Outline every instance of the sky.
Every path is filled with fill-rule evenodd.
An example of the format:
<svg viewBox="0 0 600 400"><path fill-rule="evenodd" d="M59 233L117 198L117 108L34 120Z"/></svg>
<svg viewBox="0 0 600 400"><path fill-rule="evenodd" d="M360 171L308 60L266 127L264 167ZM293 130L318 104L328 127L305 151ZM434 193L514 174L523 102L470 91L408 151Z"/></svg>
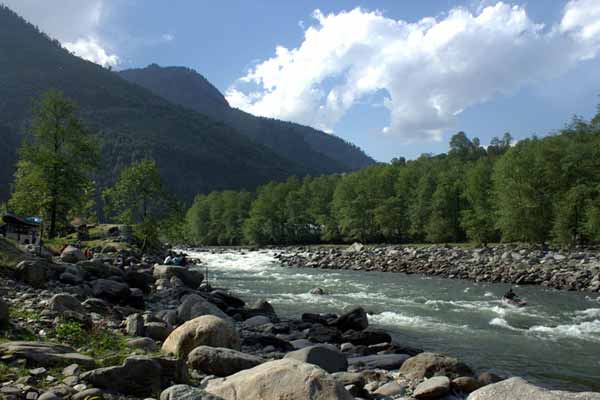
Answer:
<svg viewBox="0 0 600 400"><path fill-rule="evenodd" d="M600 101L600 0L565 0L493 1L487 0L353 1L329 0L325 1L231 0L214 1L103 0L0 0L81 57L117 70L156 64L164 66L184 66L194 68L225 94L231 105L255 114L309 125L352 141L380 162L396 157L416 158L423 153L439 153L447 150L449 138L459 130L488 144L492 137L508 132L517 139L551 133L563 127L575 115L592 118Z"/></svg>

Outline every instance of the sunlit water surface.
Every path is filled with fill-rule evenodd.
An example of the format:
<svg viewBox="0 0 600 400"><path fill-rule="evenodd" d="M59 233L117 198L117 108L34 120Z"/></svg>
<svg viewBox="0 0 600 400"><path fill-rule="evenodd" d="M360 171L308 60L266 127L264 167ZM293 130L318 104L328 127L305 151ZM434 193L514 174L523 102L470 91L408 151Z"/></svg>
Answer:
<svg viewBox="0 0 600 400"><path fill-rule="evenodd" d="M274 257L273 251L243 252L233 251L225 253L187 252L206 263L211 285L228 288L248 301L264 297L271 302L279 315L299 317L304 312L338 312L350 306L361 305L368 311L370 324L386 329L399 343L456 356L478 369L490 369L502 374L522 376L531 381L549 387L576 390L589 390L600 391L600 297L536 287L518 287L515 291L529 302L528 307L518 308L503 304L499 299L507 289L507 285L482 283L391 273L363 272L284 268ZM307 293L314 287L322 287L330 295L318 296Z"/></svg>

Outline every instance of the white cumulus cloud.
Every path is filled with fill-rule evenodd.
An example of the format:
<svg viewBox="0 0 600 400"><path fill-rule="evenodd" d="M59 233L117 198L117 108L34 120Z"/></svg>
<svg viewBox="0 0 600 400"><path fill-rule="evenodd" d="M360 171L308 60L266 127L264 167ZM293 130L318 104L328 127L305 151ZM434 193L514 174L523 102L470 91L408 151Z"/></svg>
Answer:
<svg viewBox="0 0 600 400"><path fill-rule="evenodd" d="M315 24L306 29L303 42L296 48L277 47L274 56L259 63L227 90L227 98L231 105L258 115L291 120L330 132L351 107L364 97L382 90L387 94L384 104L390 112L390 126L381 127L383 132L400 136L406 141L440 139L443 132L454 124L456 116L468 107L487 101L500 94L513 92L530 83L544 81L560 75L581 60L596 57L600 48L600 0L572 0L565 4L562 20L549 27L530 20L524 7L501 2L483 7L474 12L464 8L451 9L443 18L428 17L416 22L391 19L379 12L360 9L325 15L318 10L314 12Z"/></svg>
<svg viewBox="0 0 600 400"><path fill-rule="evenodd" d="M119 63L119 57L113 53L109 55L103 47L93 38L89 37L84 39L79 39L75 42L67 42L63 43L64 47L77 56L105 67L114 66Z"/></svg>
<svg viewBox="0 0 600 400"><path fill-rule="evenodd" d="M0 0L11 9L52 37L57 39L70 51L80 57L104 66L115 66L119 61L119 57L114 54L110 54L104 41L99 40L99 29L107 12L106 2L102 0Z"/></svg>

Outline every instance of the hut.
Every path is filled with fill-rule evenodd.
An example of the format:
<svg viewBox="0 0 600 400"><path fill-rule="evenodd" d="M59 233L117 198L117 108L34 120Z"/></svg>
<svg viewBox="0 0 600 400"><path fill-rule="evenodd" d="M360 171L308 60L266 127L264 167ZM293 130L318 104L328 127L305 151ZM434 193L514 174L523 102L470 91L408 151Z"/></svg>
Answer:
<svg viewBox="0 0 600 400"><path fill-rule="evenodd" d="M15 240L21 244L30 244L39 245L41 236L40 232L42 225L42 219L38 217L26 217L11 213L5 213L2 217L3 224L0 228L0 234L8 238Z"/></svg>

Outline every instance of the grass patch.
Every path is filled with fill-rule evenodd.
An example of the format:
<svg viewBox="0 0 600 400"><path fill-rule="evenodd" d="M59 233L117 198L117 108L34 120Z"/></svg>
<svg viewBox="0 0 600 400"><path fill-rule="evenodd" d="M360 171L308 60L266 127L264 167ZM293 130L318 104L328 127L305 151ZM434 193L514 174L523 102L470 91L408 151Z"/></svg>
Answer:
<svg viewBox="0 0 600 400"><path fill-rule="evenodd" d="M126 338L121 334L100 326L95 326L89 330L85 328L82 324L76 321L61 321L56 327L54 331L54 339L58 342L72 346L76 348L81 352L92 357L100 362L103 366L119 364L131 353L131 349L126 343Z"/></svg>
<svg viewBox="0 0 600 400"><path fill-rule="evenodd" d="M29 310L14 308L10 308L9 311L9 316L11 320L16 319L20 319L38 321L41 319L41 313L35 310Z"/></svg>
<svg viewBox="0 0 600 400"><path fill-rule="evenodd" d="M13 270L17 264L25 258L24 253L17 247L16 243L9 239L0 236L0 270L5 268Z"/></svg>

